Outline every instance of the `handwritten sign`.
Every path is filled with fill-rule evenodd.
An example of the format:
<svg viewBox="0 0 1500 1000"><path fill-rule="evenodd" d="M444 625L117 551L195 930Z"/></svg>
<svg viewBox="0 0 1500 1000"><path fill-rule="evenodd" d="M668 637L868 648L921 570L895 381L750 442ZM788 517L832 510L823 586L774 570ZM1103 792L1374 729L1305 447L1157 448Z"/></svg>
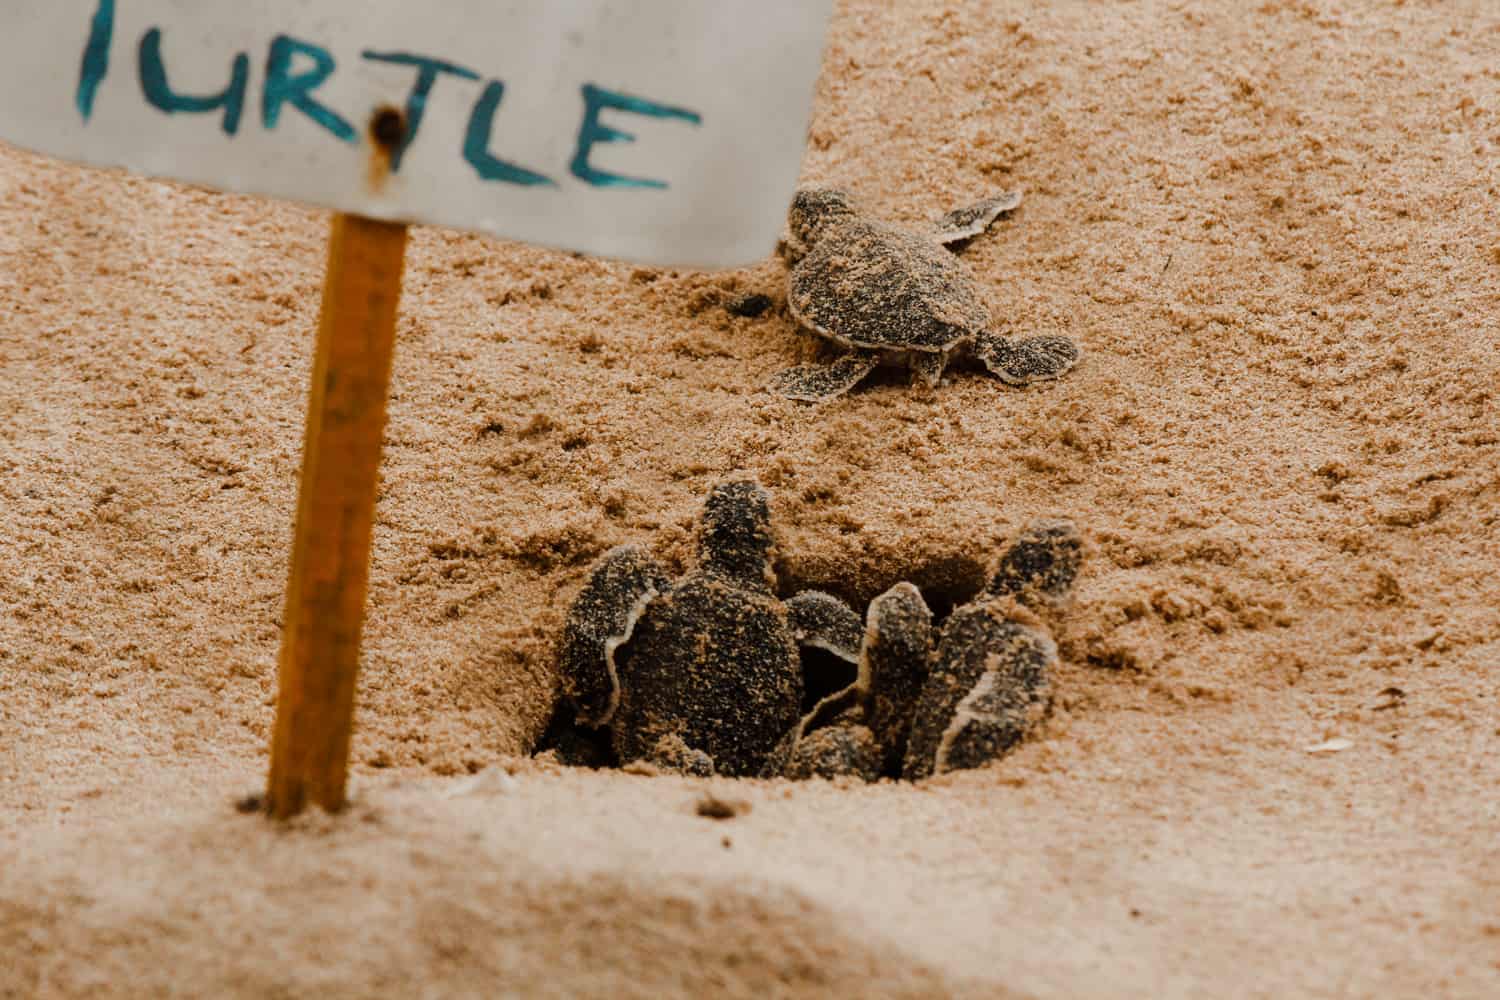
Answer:
<svg viewBox="0 0 1500 1000"><path fill-rule="evenodd" d="M315 2L310 0L55 0L6 6L0 34L0 138L50 155L219 187L304 201L374 218L435 223L558 247L661 264L735 266L763 257L773 247L798 171L830 0L490 0ZM382 110L399 112L402 140L376 171L371 130Z"/></svg>

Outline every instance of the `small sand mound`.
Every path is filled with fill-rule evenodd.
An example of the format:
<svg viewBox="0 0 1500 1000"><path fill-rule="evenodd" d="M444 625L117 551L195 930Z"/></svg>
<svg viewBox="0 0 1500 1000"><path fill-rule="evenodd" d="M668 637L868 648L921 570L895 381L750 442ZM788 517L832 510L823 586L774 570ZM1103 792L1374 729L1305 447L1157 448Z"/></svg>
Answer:
<svg viewBox="0 0 1500 1000"><path fill-rule="evenodd" d="M738 874L682 871L670 877L604 869L608 861L581 853L562 863L539 846L489 835L514 803L495 793L510 779L488 771L460 799L436 791L371 796L353 810L354 823L307 816L285 831L224 806L185 809L175 817L94 828L6 868L9 884L0 911L0 996L442 997L714 997L819 996L918 997L953 994L954 987L888 942L851 937L849 925L799 893ZM714 823L710 846L726 853L724 827Z"/></svg>

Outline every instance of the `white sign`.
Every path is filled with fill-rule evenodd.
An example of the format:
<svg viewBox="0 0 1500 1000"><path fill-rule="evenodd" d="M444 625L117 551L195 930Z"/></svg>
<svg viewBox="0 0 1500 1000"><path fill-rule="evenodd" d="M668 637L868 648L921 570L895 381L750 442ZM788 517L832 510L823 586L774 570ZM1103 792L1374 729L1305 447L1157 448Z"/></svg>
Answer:
<svg viewBox="0 0 1500 1000"><path fill-rule="evenodd" d="M796 181L831 0L279 0L5 0L0 19L0 138L50 155L219 187L309 202L371 217L435 223L558 247L661 264L735 266L771 252ZM397 144L384 154L372 131Z"/></svg>

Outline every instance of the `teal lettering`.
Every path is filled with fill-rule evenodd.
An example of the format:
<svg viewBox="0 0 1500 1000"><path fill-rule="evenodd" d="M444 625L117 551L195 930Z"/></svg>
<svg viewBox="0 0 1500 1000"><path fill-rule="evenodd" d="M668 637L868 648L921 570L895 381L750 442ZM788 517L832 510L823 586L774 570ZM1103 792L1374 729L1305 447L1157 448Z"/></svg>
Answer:
<svg viewBox="0 0 1500 1000"><path fill-rule="evenodd" d="M113 0L101 0L91 21L89 37L85 47L81 63L79 81L75 99L76 105L85 122L91 117L97 91L108 71L109 51L112 39L115 4Z"/></svg>
<svg viewBox="0 0 1500 1000"><path fill-rule="evenodd" d="M418 70L417 78L407 99L405 110L405 135L401 145L391 155L391 172L399 171L401 160L407 148L415 141L425 110L426 102L439 75L445 73L471 80L479 80L479 75L472 70L443 61L401 52L384 53L366 50L361 55L367 60L414 67Z"/></svg>
<svg viewBox="0 0 1500 1000"><path fill-rule="evenodd" d="M635 141L635 136L604 124L599 120L600 112L606 108L662 119L674 118L701 125L701 115L688 109L670 106L585 84L582 89L585 106L583 120L579 131L576 150L570 166L571 173L591 185L613 187L666 188L668 184L661 180L630 177L598 170L590 165L589 157L594 145L600 143Z"/></svg>
<svg viewBox="0 0 1500 1000"><path fill-rule="evenodd" d="M346 120L310 95L334 73L336 62L329 51L319 46L283 35L273 38L268 54L265 83L262 98L262 121L267 130L276 128L283 105L289 103L343 142L357 142L357 132ZM311 58L313 67L293 75L292 62L299 55Z"/></svg>
<svg viewBox="0 0 1500 1000"><path fill-rule="evenodd" d="M492 156L488 151L494 117L504 95L504 83L490 80L473 107L466 131L463 152L464 158L476 171L481 179L531 186L539 185L556 186L556 182L548 177Z"/></svg>
<svg viewBox="0 0 1500 1000"><path fill-rule="evenodd" d="M249 57L243 53L236 55L232 62L230 82L223 92L210 96L189 96L176 93L170 87L161 53L162 31L153 27L143 35L139 45L139 77L143 93L149 103L167 113L202 113L223 109L222 128L230 137L237 133L244 105L249 73Z"/></svg>

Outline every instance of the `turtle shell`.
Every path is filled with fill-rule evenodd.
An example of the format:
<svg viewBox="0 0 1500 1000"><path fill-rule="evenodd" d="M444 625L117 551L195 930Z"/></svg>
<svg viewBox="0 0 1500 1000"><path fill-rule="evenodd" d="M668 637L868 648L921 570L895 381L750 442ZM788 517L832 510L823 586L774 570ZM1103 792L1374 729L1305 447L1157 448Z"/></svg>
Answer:
<svg viewBox="0 0 1500 1000"><path fill-rule="evenodd" d="M622 762L650 756L661 738L676 735L689 748L707 753L721 775L755 777L771 766L779 745L798 724L803 682L798 650L785 607L769 593L752 592L714 574L698 573L685 578L676 588L652 601L641 617L619 663L621 701L613 724L616 750Z"/></svg>
<svg viewBox="0 0 1500 1000"><path fill-rule="evenodd" d="M845 346L895 350L947 352L989 326L989 317L970 271L952 253L931 240L872 220L853 218L832 227L793 269L789 279L789 306L800 323Z"/></svg>

